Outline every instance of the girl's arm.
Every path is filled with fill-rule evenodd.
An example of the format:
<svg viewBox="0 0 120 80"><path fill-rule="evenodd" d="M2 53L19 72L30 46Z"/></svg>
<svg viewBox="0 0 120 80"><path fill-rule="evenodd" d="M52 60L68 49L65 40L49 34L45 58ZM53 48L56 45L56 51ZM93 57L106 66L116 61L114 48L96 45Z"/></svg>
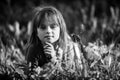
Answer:
<svg viewBox="0 0 120 80"><path fill-rule="evenodd" d="M28 48L27 55L28 53L27 58L27 62L32 64L34 66L40 66L40 67L44 65L46 62L47 64L46 58L43 51L42 50L40 46L34 45L32 45Z"/></svg>

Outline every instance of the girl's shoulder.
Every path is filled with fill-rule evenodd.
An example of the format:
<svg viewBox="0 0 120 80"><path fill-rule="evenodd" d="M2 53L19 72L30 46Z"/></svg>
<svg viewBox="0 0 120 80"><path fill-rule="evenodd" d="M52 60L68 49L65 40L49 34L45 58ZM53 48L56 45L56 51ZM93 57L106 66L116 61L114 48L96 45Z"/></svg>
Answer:
<svg viewBox="0 0 120 80"><path fill-rule="evenodd" d="M69 37L67 44L67 48L66 49L67 51L65 52L73 52L76 47L78 49L81 50L81 47L82 45L80 36L79 36L75 34L71 34Z"/></svg>
<svg viewBox="0 0 120 80"><path fill-rule="evenodd" d="M67 46L72 46L77 45L82 46L83 45L81 39L81 37L80 36L75 34L71 34L67 44Z"/></svg>
<svg viewBox="0 0 120 80"><path fill-rule="evenodd" d="M67 50L66 52L73 54L77 54L75 55L79 56L81 55L84 56L85 51L84 48L84 44L83 44L81 39L79 35L73 34L71 35L70 36L71 40L68 41L67 47L66 51Z"/></svg>

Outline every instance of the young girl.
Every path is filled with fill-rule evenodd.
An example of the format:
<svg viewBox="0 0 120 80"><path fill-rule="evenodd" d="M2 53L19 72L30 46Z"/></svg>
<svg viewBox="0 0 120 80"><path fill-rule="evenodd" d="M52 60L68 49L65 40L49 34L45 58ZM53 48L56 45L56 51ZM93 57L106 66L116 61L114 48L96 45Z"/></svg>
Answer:
<svg viewBox="0 0 120 80"><path fill-rule="evenodd" d="M56 70L62 73L66 72L65 74L69 73L70 72L71 74L76 73L80 75L80 76L84 76L82 75L83 69L83 57L79 47L80 47L77 43L73 42L71 38L68 34L66 29L66 25L62 15L57 9L51 6L41 6L43 7L39 7L35 8L35 12L33 20L33 30L29 42L28 40L27 55L27 62L32 64L30 65L34 65L42 67L40 68L46 69L46 71L51 73L52 72ZM47 74L46 76L48 76Z"/></svg>

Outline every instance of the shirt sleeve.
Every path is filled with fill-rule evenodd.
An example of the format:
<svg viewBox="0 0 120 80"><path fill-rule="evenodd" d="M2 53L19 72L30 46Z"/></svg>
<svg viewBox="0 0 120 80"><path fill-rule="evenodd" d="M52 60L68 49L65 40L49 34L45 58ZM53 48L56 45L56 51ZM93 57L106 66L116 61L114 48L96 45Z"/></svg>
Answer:
<svg viewBox="0 0 120 80"><path fill-rule="evenodd" d="M43 50L42 52L40 48L39 50L39 46L31 45L28 50L27 55L28 53L27 58L27 62L30 63L35 66L40 66L40 67L44 65L46 62L47 64L46 58L43 52Z"/></svg>
<svg viewBox="0 0 120 80"><path fill-rule="evenodd" d="M80 49L80 47L78 43L70 42L72 43L69 43L68 47L67 45L67 52L64 53L64 58L65 56L63 63L66 63L64 65L66 66L62 68L66 69L66 71L73 73L77 73L78 75L82 75L83 68L82 59L82 53Z"/></svg>

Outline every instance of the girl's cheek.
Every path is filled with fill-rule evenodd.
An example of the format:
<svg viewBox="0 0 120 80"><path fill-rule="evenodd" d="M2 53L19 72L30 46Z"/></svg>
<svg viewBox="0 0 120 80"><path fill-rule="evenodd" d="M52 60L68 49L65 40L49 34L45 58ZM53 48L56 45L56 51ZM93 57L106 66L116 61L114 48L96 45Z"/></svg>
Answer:
<svg viewBox="0 0 120 80"><path fill-rule="evenodd" d="M38 36L41 41L44 41L44 34L38 32Z"/></svg>

